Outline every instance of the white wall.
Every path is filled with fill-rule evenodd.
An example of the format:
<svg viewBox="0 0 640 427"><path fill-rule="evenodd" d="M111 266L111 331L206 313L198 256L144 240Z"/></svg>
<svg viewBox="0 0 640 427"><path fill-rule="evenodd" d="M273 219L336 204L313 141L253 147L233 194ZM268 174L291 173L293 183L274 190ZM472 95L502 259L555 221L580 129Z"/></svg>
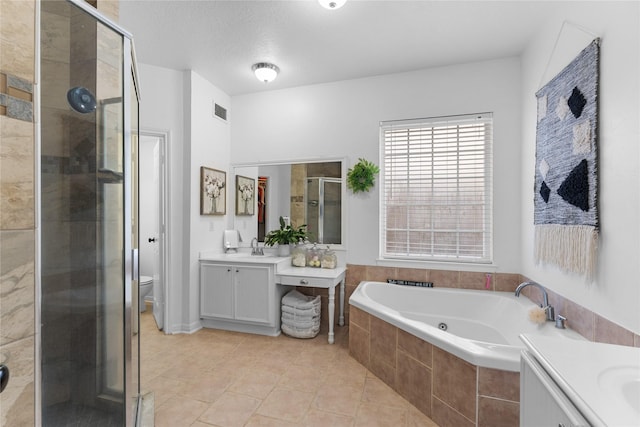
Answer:
<svg viewBox="0 0 640 427"><path fill-rule="evenodd" d="M184 279L182 259L181 255L184 251L183 237L184 211L181 196L184 192L184 182L181 178L183 173L184 149L184 115L183 76L183 72L142 64L138 64L141 97L140 104L140 129L165 132L169 132L168 147L169 161L168 165L169 185L169 215L171 222L167 231L169 264L168 285L169 291L165 298L169 305L168 317L165 321L165 330L169 332L179 331L182 317L182 284Z"/></svg>
<svg viewBox="0 0 640 427"><path fill-rule="evenodd" d="M532 41L522 57L522 69L523 153L521 162L522 262L522 273L596 313L636 333L640 333L640 210L640 123L640 92L639 75L640 35L639 31L640 9L638 2L581 2L577 8L573 3L547 20L547 24ZM535 164L536 91L572 60L594 37L568 23L560 34L562 23L566 20L601 36L600 90L599 103L599 168L600 226L599 259L595 281L587 284L581 276L563 273L553 266L536 266L533 257L533 242L534 238L532 189Z"/></svg>
<svg viewBox="0 0 640 427"><path fill-rule="evenodd" d="M213 116L213 106L214 102L228 109L230 104L230 98L224 93L193 71L186 71L185 85L189 88L188 92L190 97L188 118L190 143L190 167L186 175L191 189L183 195L189 209L190 239L187 259L189 278L184 290L183 310L185 314L182 329L192 331L200 327L199 312L199 252L204 251L223 252L222 237L228 222L227 218L235 214L234 198L235 178L229 169L230 149L230 130L231 114L227 123ZM226 195L227 193L226 215L218 216L200 215L200 169L201 165L227 172Z"/></svg>
<svg viewBox="0 0 640 427"><path fill-rule="evenodd" d="M520 272L520 211L519 198L521 174L519 170L521 115L520 63L518 58L504 59L425 70L238 96L232 98L231 162L237 164L271 161L347 157L349 168L362 157L379 164L379 121L482 112L494 112L495 218L495 260L497 271ZM348 251L345 260L350 263L376 265L378 255L378 186L369 193L356 196L349 192L346 203L348 214L346 226ZM455 269L464 269L456 264Z"/></svg>
<svg viewBox="0 0 640 427"><path fill-rule="evenodd" d="M165 322L165 330L170 333L192 331L199 328L199 282L198 260L200 251L222 251L222 232L227 227L228 217L234 213L232 201L227 198L227 216L201 216L199 202L200 166L206 166L227 172L227 193L234 188L233 176L229 174L229 124L213 117L213 102L228 107L230 103L229 97L192 71L178 71L142 64L138 64L141 84L140 129L169 132L169 228L167 234L170 247L168 256L169 270L167 303L169 307L169 317Z"/></svg>

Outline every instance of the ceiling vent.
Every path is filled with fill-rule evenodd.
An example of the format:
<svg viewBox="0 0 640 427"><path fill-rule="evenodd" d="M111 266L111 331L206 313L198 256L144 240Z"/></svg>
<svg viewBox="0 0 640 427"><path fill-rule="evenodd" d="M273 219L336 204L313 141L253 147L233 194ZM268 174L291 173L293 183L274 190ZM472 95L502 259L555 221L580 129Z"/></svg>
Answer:
<svg viewBox="0 0 640 427"><path fill-rule="evenodd" d="M216 117L226 122L227 120L227 109L218 104L214 102L214 117Z"/></svg>

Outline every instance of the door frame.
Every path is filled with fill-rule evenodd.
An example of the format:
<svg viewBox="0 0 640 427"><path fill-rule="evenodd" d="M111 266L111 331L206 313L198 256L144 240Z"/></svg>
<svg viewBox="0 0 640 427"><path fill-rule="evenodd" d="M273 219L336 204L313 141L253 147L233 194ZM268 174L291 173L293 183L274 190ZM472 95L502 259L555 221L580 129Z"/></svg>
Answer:
<svg viewBox="0 0 640 427"><path fill-rule="evenodd" d="M162 290L162 309L163 325L162 329L165 334L170 334L169 326L169 305L167 299L169 292L169 288L170 268L168 260L171 258L170 253L171 224L170 217L170 199L169 174L170 169L169 164L170 160L168 147L170 142L170 131L141 128L139 131L139 138L145 136L158 138L159 142L159 148L160 160L159 164L161 207L159 218L160 255L161 273L163 277Z"/></svg>

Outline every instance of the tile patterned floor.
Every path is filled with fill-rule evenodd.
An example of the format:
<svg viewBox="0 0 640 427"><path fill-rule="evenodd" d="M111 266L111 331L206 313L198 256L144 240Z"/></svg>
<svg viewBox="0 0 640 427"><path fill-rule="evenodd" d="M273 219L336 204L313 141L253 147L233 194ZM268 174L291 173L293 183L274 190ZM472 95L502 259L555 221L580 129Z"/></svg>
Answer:
<svg viewBox="0 0 640 427"><path fill-rule="evenodd" d="M438 427L434 423L348 355L348 327L337 327L335 345L328 345L326 329L313 339L301 340L282 335L277 338L207 329L203 329L194 334L166 335L157 330L149 310L141 315L141 374L142 394L154 391L155 407L155 426L186 427L251 427L255 426L288 427L311 426L392 427Z"/></svg>

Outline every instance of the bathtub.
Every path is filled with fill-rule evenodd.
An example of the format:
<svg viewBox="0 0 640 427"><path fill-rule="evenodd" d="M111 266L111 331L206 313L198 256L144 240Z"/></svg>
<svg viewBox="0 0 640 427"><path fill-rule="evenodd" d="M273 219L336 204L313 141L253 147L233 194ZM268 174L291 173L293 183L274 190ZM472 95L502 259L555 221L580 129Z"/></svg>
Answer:
<svg viewBox="0 0 640 427"><path fill-rule="evenodd" d="M553 322L546 322L540 326L529 321L529 310L537 306L524 296L516 297L513 293L442 288L425 288L390 284L379 282L361 282L348 301L351 305L470 363L480 367L516 372L520 371L520 353L524 346L518 335L524 333L563 337L569 339L586 340L573 330L555 328Z"/></svg>

